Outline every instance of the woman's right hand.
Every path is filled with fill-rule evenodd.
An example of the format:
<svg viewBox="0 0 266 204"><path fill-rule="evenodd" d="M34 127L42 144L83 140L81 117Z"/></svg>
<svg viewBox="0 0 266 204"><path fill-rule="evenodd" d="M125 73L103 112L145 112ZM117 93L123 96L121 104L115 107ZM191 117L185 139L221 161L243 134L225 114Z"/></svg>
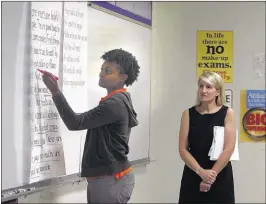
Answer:
<svg viewBox="0 0 266 204"><path fill-rule="evenodd" d="M209 184L213 184L217 176L217 173L215 171L211 170L209 170L201 169L199 173L199 175L203 181Z"/></svg>

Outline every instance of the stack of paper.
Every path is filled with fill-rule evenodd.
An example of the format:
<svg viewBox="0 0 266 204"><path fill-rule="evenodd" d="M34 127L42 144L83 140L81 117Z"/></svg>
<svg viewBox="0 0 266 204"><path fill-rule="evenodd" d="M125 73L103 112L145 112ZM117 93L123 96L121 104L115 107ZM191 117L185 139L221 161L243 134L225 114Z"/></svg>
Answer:
<svg viewBox="0 0 266 204"><path fill-rule="evenodd" d="M214 161L218 159L220 155L223 151L224 145L224 127L220 126L214 126L213 131L214 131L214 135L212 145L209 152L208 156L210 156L210 160ZM230 159L230 161L238 161L239 159L238 141L238 131L236 131L236 139L235 148L233 153Z"/></svg>

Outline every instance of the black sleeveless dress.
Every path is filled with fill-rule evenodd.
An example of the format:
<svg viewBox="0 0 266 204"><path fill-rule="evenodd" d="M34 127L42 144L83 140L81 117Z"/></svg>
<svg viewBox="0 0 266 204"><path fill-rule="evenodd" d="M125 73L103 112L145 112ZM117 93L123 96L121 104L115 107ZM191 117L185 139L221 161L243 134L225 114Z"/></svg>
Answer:
<svg viewBox="0 0 266 204"><path fill-rule="evenodd" d="M219 173L214 183L211 187L210 191L206 192L200 192L200 184L202 180L199 175L198 175L188 167L185 165L183 172L179 197L179 203L235 203L234 188L233 173L231 163L230 161L225 168ZM211 169L216 162L210 160L208 154L212 143L213 137L213 126L224 126L224 122L228 107L223 105L218 112L211 114L201 114L197 112L195 107L189 108L189 132L188 139L189 151L203 169Z"/></svg>

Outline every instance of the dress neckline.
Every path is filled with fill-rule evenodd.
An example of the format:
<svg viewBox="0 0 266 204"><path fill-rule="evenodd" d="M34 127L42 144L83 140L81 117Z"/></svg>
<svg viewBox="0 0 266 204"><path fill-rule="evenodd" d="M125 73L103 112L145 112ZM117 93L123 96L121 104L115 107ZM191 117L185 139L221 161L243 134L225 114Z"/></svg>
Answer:
<svg viewBox="0 0 266 204"><path fill-rule="evenodd" d="M194 108L195 112L202 116L208 115L212 115L216 114L221 111L224 107L224 105L222 105L220 109L217 111L213 113L208 113L202 114L196 110L196 107L198 106L194 106Z"/></svg>

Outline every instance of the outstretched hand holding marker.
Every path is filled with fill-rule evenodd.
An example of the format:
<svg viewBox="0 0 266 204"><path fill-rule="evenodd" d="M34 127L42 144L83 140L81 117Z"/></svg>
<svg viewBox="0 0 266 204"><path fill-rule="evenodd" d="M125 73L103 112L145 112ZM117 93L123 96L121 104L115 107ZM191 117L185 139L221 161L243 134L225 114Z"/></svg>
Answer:
<svg viewBox="0 0 266 204"><path fill-rule="evenodd" d="M58 91L59 89L57 82L58 78L59 77L54 76L52 73L42 70L38 69L38 72L39 70L42 74L43 72L43 77L42 75L43 81L44 83L51 92L52 94Z"/></svg>
<svg viewBox="0 0 266 204"><path fill-rule="evenodd" d="M51 75L51 77L52 75L54 79L57 80L58 80L58 77L46 71L40 69L36 69L43 74L47 73Z"/></svg>

